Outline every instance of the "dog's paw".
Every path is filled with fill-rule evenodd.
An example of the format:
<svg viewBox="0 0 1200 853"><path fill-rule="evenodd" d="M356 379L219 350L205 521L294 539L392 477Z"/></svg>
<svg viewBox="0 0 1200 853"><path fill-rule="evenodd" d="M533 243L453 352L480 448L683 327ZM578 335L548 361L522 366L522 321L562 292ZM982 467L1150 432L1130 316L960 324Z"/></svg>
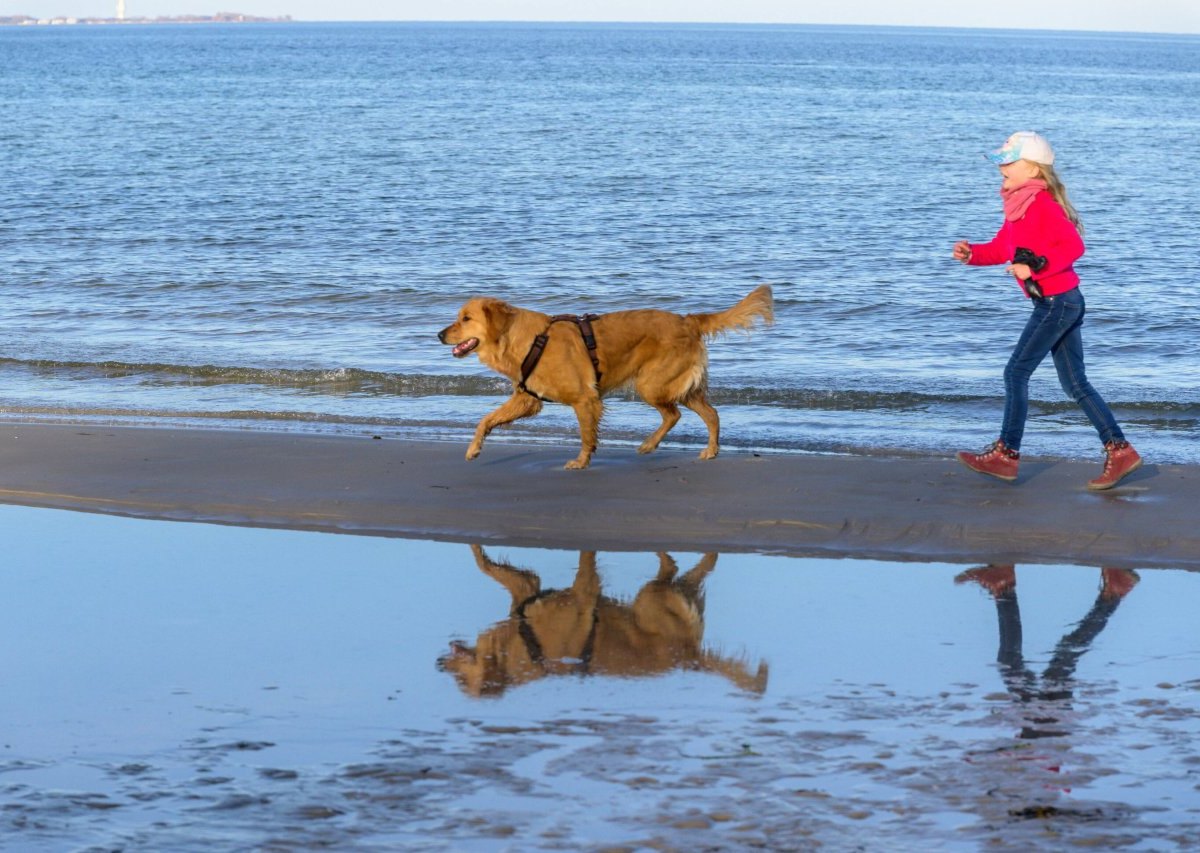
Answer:
<svg viewBox="0 0 1200 853"><path fill-rule="evenodd" d="M582 470L587 468L590 463L590 458L577 458L568 462L564 467L567 470Z"/></svg>
<svg viewBox="0 0 1200 853"><path fill-rule="evenodd" d="M707 448L701 452L698 457L701 460L709 460L717 457L718 453L718 449L711 449Z"/></svg>
<svg viewBox="0 0 1200 853"><path fill-rule="evenodd" d="M481 452L481 448L473 445L467 449L465 456L466 461L471 461L477 458Z"/></svg>
<svg viewBox="0 0 1200 853"><path fill-rule="evenodd" d="M637 451L640 454L647 454L652 452L657 448L658 444L647 441L640 445Z"/></svg>

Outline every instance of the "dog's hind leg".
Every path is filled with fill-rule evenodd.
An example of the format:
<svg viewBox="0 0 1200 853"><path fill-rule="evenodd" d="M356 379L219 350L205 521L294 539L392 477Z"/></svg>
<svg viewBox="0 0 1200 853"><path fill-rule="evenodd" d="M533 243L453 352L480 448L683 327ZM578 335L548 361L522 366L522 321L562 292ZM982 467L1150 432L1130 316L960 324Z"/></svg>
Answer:
<svg viewBox="0 0 1200 853"><path fill-rule="evenodd" d="M579 423L581 443L581 447L579 455L565 465L565 469L576 470L587 468L597 447L599 423L603 412L603 406L599 395L593 393L573 405Z"/></svg>
<svg viewBox="0 0 1200 853"><path fill-rule="evenodd" d="M680 412L678 406L673 403L650 403L662 415L662 423L657 430L644 440L638 449L638 453L643 454L650 453L658 447L661 441L676 424L680 418Z"/></svg>
<svg viewBox="0 0 1200 853"><path fill-rule="evenodd" d="M706 425L708 432L708 442L705 448L699 455L699 459L711 459L717 456L719 451L719 441L720 425L718 413L708 402L704 390L695 390L682 401L684 405L699 415Z"/></svg>
<svg viewBox="0 0 1200 853"><path fill-rule="evenodd" d="M697 613L703 614L704 608L703 582L715 567L718 554L708 553L702 556L695 566L681 576L677 576L679 566L670 555L664 552L659 552L659 570L657 576L646 585L646 590L655 587L665 589L670 588L675 590L680 594L695 608Z"/></svg>
<svg viewBox="0 0 1200 853"><path fill-rule="evenodd" d="M495 428L519 419L536 415L542 409L542 403L538 398L521 391L516 391L504 404L480 420L466 454L466 460L472 460L479 456L485 438Z"/></svg>
<svg viewBox="0 0 1200 853"><path fill-rule="evenodd" d="M703 555L696 565L679 578L676 583L687 596L693 600L699 600L701 596L703 583L707 577L715 568L718 554L710 552Z"/></svg>
<svg viewBox="0 0 1200 853"><path fill-rule="evenodd" d="M654 582L666 584L671 582L675 577L678 571L678 566L674 559L666 552L658 552L659 562L659 570Z"/></svg>

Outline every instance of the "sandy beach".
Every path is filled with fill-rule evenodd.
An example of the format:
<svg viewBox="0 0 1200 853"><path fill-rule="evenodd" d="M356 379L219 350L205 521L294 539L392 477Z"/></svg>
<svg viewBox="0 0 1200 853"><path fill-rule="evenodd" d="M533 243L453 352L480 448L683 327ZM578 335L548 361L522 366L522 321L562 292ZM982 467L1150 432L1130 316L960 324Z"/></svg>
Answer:
<svg viewBox="0 0 1200 853"><path fill-rule="evenodd" d="M1193 615L1200 543L1189 524L1199 482L1193 469L1148 466L1119 491L1095 496L1081 487L1097 466L1032 460L1017 487L982 479L948 460L729 453L708 463L678 450L640 458L632 449L602 446L592 470L563 471L573 448L494 442L471 464L459 444L261 432L8 423L0 434L0 526L6 531L6 618L0 625L0 682L16 700L0 704L0 836L30 853L68 849L779 850L802 849L1043 849L1047 838L1075 847L1185 849L1200 825L1194 794L1200 694ZM995 572L982 563L1017 562L1000 593Z"/></svg>
<svg viewBox="0 0 1200 853"><path fill-rule="evenodd" d="M1200 567L1200 537L1194 517L1200 502L1200 475L1193 467L1147 464L1112 492L1090 493L1083 486L1100 464L1027 458L1017 485L988 480L947 459L728 453L711 462L699 462L691 452L668 450L642 457L628 449L602 446L587 472L561 469L574 450L568 446L529 446L492 440L475 462L465 462L460 442L422 442L268 432L8 423L0 432L0 502L137 517L510 545L611 550L687 549L979 562L1053 562L1122 567Z"/></svg>

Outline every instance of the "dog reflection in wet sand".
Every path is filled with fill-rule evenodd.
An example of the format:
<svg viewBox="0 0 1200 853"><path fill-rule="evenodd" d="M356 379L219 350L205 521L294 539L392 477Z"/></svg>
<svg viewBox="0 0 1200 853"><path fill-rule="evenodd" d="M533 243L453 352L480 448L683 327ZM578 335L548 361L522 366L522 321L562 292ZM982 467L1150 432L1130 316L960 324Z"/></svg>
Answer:
<svg viewBox="0 0 1200 853"><path fill-rule="evenodd" d="M456 641L438 662L439 668L453 674L463 691L472 696L498 696L509 688L554 675L653 676L679 669L718 673L742 689L758 693L765 691L768 672L765 662L752 672L746 661L724 656L703 647L703 581L716 565L717 554L705 554L692 569L679 577L675 560L660 552L658 575L642 587L632 602L621 602L603 595L594 552L581 552L577 573L570 588L542 591L538 574L490 559L481 546L471 546L478 568L509 590L512 600L509 618L480 633L474 647Z"/></svg>

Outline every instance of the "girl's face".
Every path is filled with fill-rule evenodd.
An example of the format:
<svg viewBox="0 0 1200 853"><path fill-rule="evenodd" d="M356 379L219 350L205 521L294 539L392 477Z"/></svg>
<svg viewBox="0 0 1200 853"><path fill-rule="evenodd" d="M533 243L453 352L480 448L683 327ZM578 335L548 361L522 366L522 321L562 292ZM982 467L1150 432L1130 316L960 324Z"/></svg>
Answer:
<svg viewBox="0 0 1200 853"><path fill-rule="evenodd" d="M1030 180L1040 177L1040 169L1037 164L1027 160L1019 160L1009 164L1000 165L999 169L1002 176L1002 190L1013 190L1021 186Z"/></svg>

